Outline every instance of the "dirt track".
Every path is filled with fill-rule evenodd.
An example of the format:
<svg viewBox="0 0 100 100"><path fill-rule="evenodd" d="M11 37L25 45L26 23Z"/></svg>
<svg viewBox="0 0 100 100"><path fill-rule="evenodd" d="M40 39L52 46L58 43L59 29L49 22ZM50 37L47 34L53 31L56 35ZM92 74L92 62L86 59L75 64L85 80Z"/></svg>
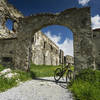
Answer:
<svg viewBox="0 0 100 100"><path fill-rule="evenodd" d="M68 90L67 88L66 90L66 83L64 83L64 80L61 80L60 83L56 84L54 81L53 77L46 77L48 78L33 79L35 80L28 81L19 85L18 87L14 87L14 88L8 90L8 91L1 93L0 94L0 100L74 100L72 99L72 95Z"/></svg>

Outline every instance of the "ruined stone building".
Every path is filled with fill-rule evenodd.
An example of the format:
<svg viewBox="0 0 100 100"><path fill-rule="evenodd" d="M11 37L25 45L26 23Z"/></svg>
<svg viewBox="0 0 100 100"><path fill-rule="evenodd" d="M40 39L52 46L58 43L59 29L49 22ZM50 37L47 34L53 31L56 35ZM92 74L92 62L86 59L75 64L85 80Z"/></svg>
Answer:
<svg viewBox="0 0 100 100"><path fill-rule="evenodd" d="M32 39L32 51L31 49L32 57L32 63L39 65L43 65L41 64L48 65L59 65L59 47L53 42L44 34L40 31L39 31L35 33Z"/></svg>
<svg viewBox="0 0 100 100"><path fill-rule="evenodd" d="M43 42L42 42L44 46L47 50L45 55L41 55L43 51L41 51L37 58L34 61L34 57L37 56L31 53L36 49L38 50L36 46L35 48L32 43L33 41L34 43L35 39L33 39L34 34L43 28L48 26L51 25L62 25L69 28L73 33L74 41L74 59L75 71L78 71L85 68L92 67L93 69L94 65L94 64L99 65L100 65L100 52L99 47L100 39L99 30L95 30L93 31L91 27L91 18L90 7L78 8L71 8L58 13L52 14L54 13L43 13L37 14L30 16L25 17L15 8L5 0L0 0L0 64L10 64L12 67L17 68L28 71L30 67L30 59L32 59L36 64L39 57L45 59L43 63L43 61L38 62L41 64L47 63L48 62L50 64L56 64L60 62L59 59L55 59L52 61L53 60L46 61L48 58L49 60L54 51L55 53L57 49L57 47L47 39L46 42L48 41L49 44L48 49L45 42L45 36L43 36L44 38ZM7 29L6 25L6 21L9 19L11 19L13 23L12 29L11 31ZM52 50L52 48L53 46L54 50L51 54L49 50ZM49 58L48 57L47 55L50 55ZM43 46L40 47L43 49ZM38 43L37 41L37 45L39 45ZM39 38L39 36L36 37ZM56 57L57 58L57 54Z"/></svg>
<svg viewBox="0 0 100 100"><path fill-rule="evenodd" d="M64 64L68 64L69 63L74 64L74 57L70 56L71 55L67 55L65 56L64 57Z"/></svg>
<svg viewBox="0 0 100 100"><path fill-rule="evenodd" d="M8 4L6 0L0 0L0 64L2 64L6 66L10 66L13 67L14 65L15 60L15 56L17 45L17 35L16 33L18 25L17 23L19 22L19 18L23 18L24 17L22 13L21 15L21 12L20 12L10 4ZM11 19L13 23L13 28L14 29L10 30L6 27L6 25L7 20Z"/></svg>
<svg viewBox="0 0 100 100"><path fill-rule="evenodd" d="M64 51L60 49L59 48L56 44L52 41L44 34L40 31L39 31L35 33L32 39L32 48L31 52L32 58L31 57L32 63L33 63L37 65L58 65L67 64L69 63L74 64L74 59L73 57L68 55L64 56Z"/></svg>
<svg viewBox="0 0 100 100"><path fill-rule="evenodd" d="M16 53L16 48L18 48L18 37L16 32L17 30L19 19L24 17L18 10L11 5L9 4L4 0L3 0L1 1L0 2L0 32L0 63L6 66L14 66L15 62L15 57L17 56ZM31 43L32 47L30 51L31 53L31 57L28 59L33 62L32 63L40 65L42 64L49 65L59 65L59 49L57 45L56 47L56 44L52 42L49 38L40 31L39 31L35 33L35 36L34 34L31 40ZM13 22L12 30L9 30L6 25L6 23L9 19L10 20ZM5 5L5 9L3 8ZM23 46L22 49L23 51ZM18 59L17 60L18 62Z"/></svg>

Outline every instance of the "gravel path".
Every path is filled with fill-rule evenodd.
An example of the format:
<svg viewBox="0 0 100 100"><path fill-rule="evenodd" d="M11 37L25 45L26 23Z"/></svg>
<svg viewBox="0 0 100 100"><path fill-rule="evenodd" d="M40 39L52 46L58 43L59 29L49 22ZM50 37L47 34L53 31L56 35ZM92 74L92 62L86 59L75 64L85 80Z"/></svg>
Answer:
<svg viewBox="0 0 100 100"><path fill-rule="evenodd" d="M8 90L8 91L1 93L0 94L0 100L74 100L72 99L72 95L66 88L66 83L64 83L64 80L61 80L60 83L56 84L54 81L53 77L46 77L48 78L33 79L35 80L28 81L24 83L21 83L18 87L14 87L14 88Z"/></svg>

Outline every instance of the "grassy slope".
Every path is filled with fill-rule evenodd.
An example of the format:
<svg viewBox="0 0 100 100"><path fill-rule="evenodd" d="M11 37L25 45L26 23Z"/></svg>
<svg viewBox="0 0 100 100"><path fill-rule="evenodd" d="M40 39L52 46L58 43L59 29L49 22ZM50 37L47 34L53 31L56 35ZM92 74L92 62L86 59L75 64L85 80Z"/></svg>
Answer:
<svg viewBox="0 0 100 100"><path fill-rule="evenodd" d="M13 70L13 74L15 72L19 74L18 76L11 79L7 79L2 76L1 78L0 76L0 92L2 92L17 85L17 84L16 80L20 79L20 81L26 81L36 77L46 77L53 76L54 75L54 71L57 67L58 69L58 66L51 66L41 65L37 65L31 64L30 72L27 72L19 70ZM0 71L2 71L4 69L6 68L1 65L0 66Z"/></svg>
<svg viewBox="0 0 100 100"><path fill-rule="evenodd" d="M76 81L75 79L69 86L70 90L71 90L75 97L75 100L100 100L100 71L94 71L90 69L86 69L88 70L84 70L79 73L76 77Z"/></svg>
<svg viewBox="0 0 100 100"><path fill-rule="evenodd" d="M56 68L60 67L61 66L57 66L43 65L37 65L31 64L31 68L30 71L35 74L36 77L47 77L54 76L54 72Z"/></svg>
<svg viewBox="0 0 100 100"><path fill-rule="evenodd" d="M31 74L23 71L18 71L20 70L14 71L14 69L12 73L17 72L18 74L19 75L15 77L10 79L4 78L2 75L0 78L0 92L2 92L8 89L18 85L18 82L15 80L19 80L23 82L24 81L32 79L32 78Z"/></svg>

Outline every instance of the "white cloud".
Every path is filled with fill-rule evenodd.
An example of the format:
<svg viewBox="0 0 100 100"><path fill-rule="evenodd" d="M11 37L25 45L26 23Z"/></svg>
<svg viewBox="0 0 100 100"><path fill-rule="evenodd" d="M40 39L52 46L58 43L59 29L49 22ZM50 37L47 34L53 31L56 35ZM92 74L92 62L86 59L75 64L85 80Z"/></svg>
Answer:
<svg viewBox="0 0 100 100"><path fill-rule="evenodd" d="M89 1L90 3L90 0L78 0L79 4L82 4L80 5L84 6L88 4Z"/></svg>
<svg viewBox="0 0 100 100"><path fill-rule="evenodd" d="M66 38L64 42L62 44L58 44L59 48L63 50L64 51L64 55L69 55L73 56L73 51L74 53L73 48L73 40L71 40L67 38Z"/></svg>
<svg viewBox="0 0 100 100"><path fill-rule="evenodd" d="M92 23L92 27L93 29L100 28L100 17L97 13L97 15L91 18Z"/></svg>
<svg viewBox="0 0 100 100"><path fill-rule="evenodd" d="M47 32L43 34L45 34L49 37L47 38L50 38L53 42L57 44L61 39L60 34L59 36L53 35L52 36L50 31Z"/></svg>
<svg viewBox="0 0 100 100"><path fill-rule="evenodd" d="M50 38L58 47L64 51L64 55L69 55L73 56L73 40L71 40L67 38L65 40L62 44L59 44L60 39L61 41L61 36L60 35L56 36L57 35L51 35L51 32L49 31L45 33L43 34L45 34L49 37L47 38Z"/></svg>

